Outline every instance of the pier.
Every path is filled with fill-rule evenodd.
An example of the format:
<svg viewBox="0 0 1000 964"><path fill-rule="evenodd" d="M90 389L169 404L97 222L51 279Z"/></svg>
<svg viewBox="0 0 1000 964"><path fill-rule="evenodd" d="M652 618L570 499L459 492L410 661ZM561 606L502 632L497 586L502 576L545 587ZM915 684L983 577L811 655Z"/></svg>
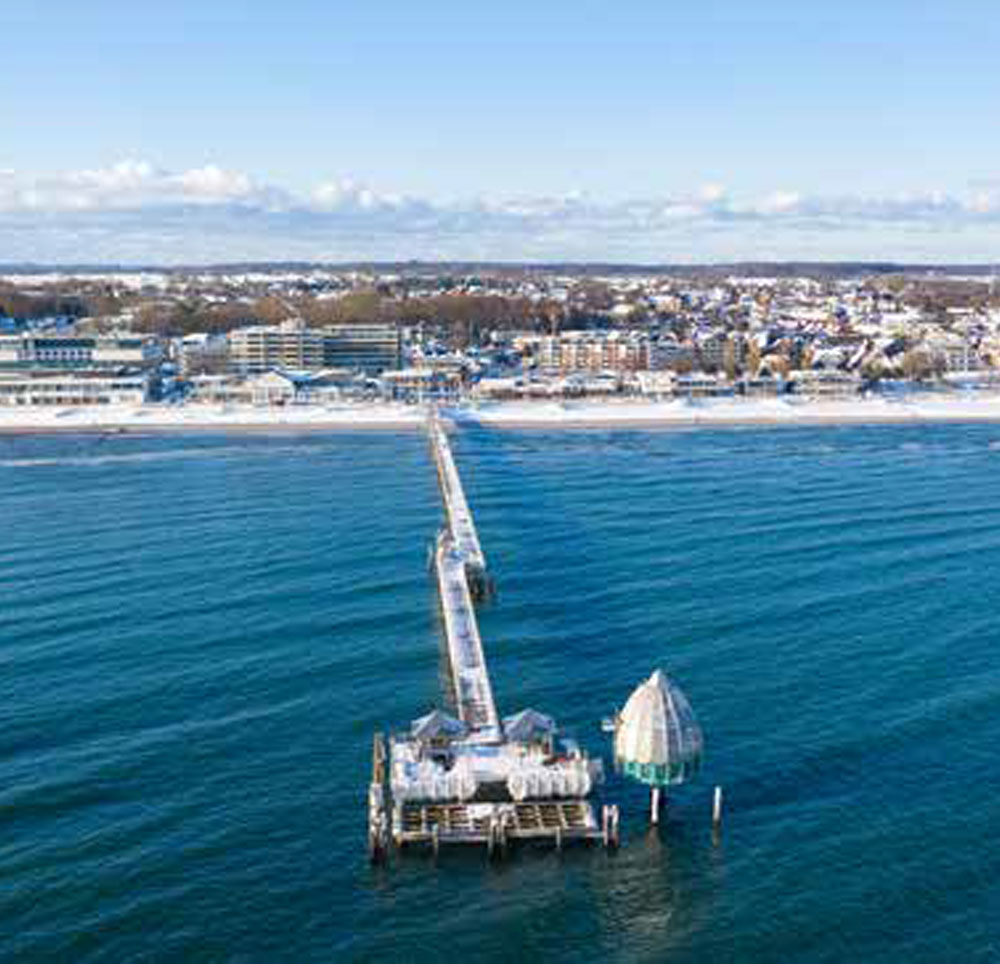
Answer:
<svg viewBox="0 0 1000 964"><path fill-rule="evenodd" d="M439 418L435 415L430 419L428 431L432 454L436 467L447 520L447 530L455 549L463 558L470 589L475 598L481 598L489 592L492 585L487 574L487 564L480 542L473 516L467 501L448 438Z"/></svg>
<svg viewBox="0 0 1000 964"><path fill-rule="evenodd" d="M455 717L436 709L412 723L407 733L374 737L372 781L369 790L369 847L374 860L384 859L392 846L429 845L436 853L443 844L483 844L491 855L499 855L516 841L541 841L560 847L574 841L596 841L615 847L618 837L618 808L603 805L599 820L588 797L603 778L602 761L590 758L573 740L560 738L554 720L530 708L501 719L496 705L474 605L492 588L479 538L446 433L436 415L431 417L428 433L443 501L445 524L434 546L434 567L443 618L445 645L454 695Z"/></svg>
<svg viewBox="0 0 1000 964"><path fill-rule="evenodd" d="M438 581L448 654L458 718L469 728L469 737L480 742L499 742L501 735L500 726L474 609L468 576L468 559L458 546L450 532L446 530L439 535L435 555L435 567Z"/></svg>

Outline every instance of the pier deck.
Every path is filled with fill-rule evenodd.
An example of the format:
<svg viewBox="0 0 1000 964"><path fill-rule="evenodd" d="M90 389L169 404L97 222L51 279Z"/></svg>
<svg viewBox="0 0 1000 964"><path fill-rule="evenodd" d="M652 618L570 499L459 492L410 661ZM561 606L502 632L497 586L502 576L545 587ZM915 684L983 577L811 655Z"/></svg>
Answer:
<svg viewBox="0 0 1000 964"><path fill-rule="evenodd" d="M439 420L435 417L430 421L429 434L432 451L437 469L449 530L457 550L463 557L475 590L479 579L485 580L487 565L473 517L469 507L446 433Z"/></svg>
<svg viewBox="0 0 1000 964"><path fill-rule="evenodd" d="M439 538L435 555L435 562L458 717L469 727L470 737L480 742L493 742L501 740L501 730L468 581L465 556L457 547L450 533L444 531Z"/></svg>

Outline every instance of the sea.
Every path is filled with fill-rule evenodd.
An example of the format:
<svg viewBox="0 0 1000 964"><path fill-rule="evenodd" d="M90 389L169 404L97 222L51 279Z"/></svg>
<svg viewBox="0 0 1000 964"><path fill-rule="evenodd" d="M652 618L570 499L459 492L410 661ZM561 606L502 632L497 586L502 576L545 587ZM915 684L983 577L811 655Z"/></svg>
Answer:
<svg viewBox="0 0 1000 964"><path fill-rule="evenodd" d="M604 797L622 806L622 848L519 849L498 863L478 849L402 856L376 868L366 858L366 796L373 732L404 727L434 706L447 706L438 608L427 553L442 517L427 441L417 432L0 437L0 962L366 962L994 962L1000 951L1000 425L910 425L685 429L460 429L452 439L499 595L481 611L481 630L501 712L537 707L608 764ZM706 733L706 761L697 781L671 790L664 823L649 829L647 789L615 774L602 723L657 666L682 685ZM712 834L713 787L724 788L724 826Z"/></svg>

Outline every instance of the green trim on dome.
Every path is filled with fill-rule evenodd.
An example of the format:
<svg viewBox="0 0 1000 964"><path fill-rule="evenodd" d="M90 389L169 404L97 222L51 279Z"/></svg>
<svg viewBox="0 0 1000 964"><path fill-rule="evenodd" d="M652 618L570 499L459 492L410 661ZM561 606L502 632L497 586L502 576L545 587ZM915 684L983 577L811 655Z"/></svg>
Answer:
<svg viewBox="0 0 1000 964"><path fill-rule="evenodd" d="M663 786L682 783L694 776L700 768L700 756L689 760L668 765L664 764L652 764L632 762L624 762L622 769L625 774L647 784L655 786Z"/></svg>

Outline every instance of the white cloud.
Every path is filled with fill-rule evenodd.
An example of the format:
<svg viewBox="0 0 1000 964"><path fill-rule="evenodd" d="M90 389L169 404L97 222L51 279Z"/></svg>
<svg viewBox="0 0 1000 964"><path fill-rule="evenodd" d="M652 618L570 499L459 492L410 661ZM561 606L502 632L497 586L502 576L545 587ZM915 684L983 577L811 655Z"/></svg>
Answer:
<svg viewBox="0 0 1000 964"><path fill-rule="evenodd" d="M0 211L42 211L46 212L135 209L168 205L208 203L215 204L264 199L270 192L256 187L246 174L227 171L211 165L175 174L161 170L146 161L127 160L106 168L81 170L52 175L26 176L13 172L0 182Z"/></svg>
<svg viewBox="0 0 1000 964"><path fill-rule="evenodd" d="M190 170L166 179L169 184L176 184L182 196L192 199L196 198L206 201L216 202L242 199L252 196L255 190L253 182L246 174L222 170L212 164L204 167Z"/></svg>
<svg viewBox="0 0 1000 964"><path fill-rule="evenodd" d="M865 257L883 260L911 256L994 259L1000 230L1000 184L980 181L968 192L883 196L809 196L784 188L757 196L735 195L721 184L707 183L690 192L608 203L576 190L554 196L506 198L494 195L447 203L377 189L349 179L327 180L303 195L257 181L248 174L211 165L173 173L141 160L128 160L110 167L38 176L0 170L0 250L3 260L83 260L214 261L245 258L456 258L640 260L777 257Z"/></svg>
<svg viewBox="0 0 1000 964"><path fill-rule="evenodd" d="M756 209L760 214L779 214L791 212L797 209L802 200L801 194L794 191L780 190L774 192L763 199L758 205Z"/></svg>
<svg viewBox="0 0 1000 964"><path fill-rule="evenodd" d="M708 204L713 204L721 202L726 198L727 194L726 188L723 185L715 183L707 183L702 186L698 192L698 196L700 200Z"/></svg>

